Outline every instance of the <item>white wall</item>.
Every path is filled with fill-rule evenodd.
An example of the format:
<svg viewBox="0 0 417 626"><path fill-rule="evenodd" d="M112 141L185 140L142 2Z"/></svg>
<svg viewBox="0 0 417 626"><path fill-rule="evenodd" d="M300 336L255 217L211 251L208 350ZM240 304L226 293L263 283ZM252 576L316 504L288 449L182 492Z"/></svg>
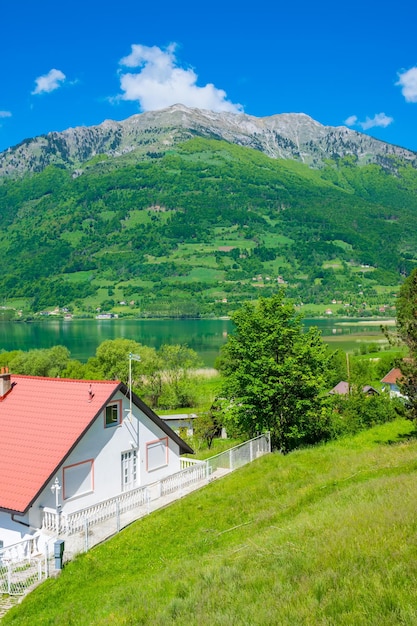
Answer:
<svg viewBox="0 0 417 626"><path fill-rule="evenodd" d="M164 431L158 427L147 416L135 409L133 412L135 416L141 414L139 433L139 443L140 477L141 484L149 484L157 481L180 470L180 461L179 446L168 437L168 465L155 469L149 470L147 466L147 443L154 442L167 437Z"/></svg>
<svg viewBox="0 0 417 626"><path fill-rule="evenodd" d="M3 543L3 548L19 542L31 535L31 529L12 520L11 515L4 512L0 512L0 539ZM27 517L22 517L21 520L28 523Z"/></svg>
<svg viewBox="0 0 417 626"><path fill-rule="evenodd" d="M168 464L148 472L147 465L146 444L167 437L163 431L134 405L132 409L133 417L129 421L129 400L119 392L112 400L121 400L123 420L121 425L105 427L105 413L100 414L89 430L73 451L34 504L30 512L31 523L39 524L43 506L55 509L55 494L50 490L57 476L61 487L59 499L63 512L69 513L85 508L103 500L119 495L122 489L121 452L136 449L138 440L137 430L139 417L139 447L137 469L137 486L147 485L180 470L179 446L168 438ZM81 496L67 498L69 483L77 480L77 473L85 491ZM93 487L90 492L87 488L86 472L81 471L84 466L78 465L91 460L91 467ZM75 469L71 478L71 467ZM76 470L81 467L80 473Z"/></svg>

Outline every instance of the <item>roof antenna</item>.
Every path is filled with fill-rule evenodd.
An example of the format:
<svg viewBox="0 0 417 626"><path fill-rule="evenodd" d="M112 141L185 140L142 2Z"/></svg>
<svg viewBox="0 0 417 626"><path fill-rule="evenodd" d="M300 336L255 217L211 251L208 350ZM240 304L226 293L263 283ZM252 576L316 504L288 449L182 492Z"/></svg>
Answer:
<svg viewBox="0 0 417 626"><path fill-rule="evenodd" d="M138 355L134 354L131 351L128 356L129 360L129 421L132 422L132 360L133 360L140 362L142 358Z"/></svg>

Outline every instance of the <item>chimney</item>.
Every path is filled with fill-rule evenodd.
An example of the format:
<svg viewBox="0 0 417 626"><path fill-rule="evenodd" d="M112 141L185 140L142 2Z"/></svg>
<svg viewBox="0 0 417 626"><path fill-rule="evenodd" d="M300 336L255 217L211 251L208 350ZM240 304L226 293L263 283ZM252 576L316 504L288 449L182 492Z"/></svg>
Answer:
<svg viewBox="0 0 417 626"><path fill-rule="evenodd" d="M11 376L7 368L2 367L1 369L0 380L0 401L3 399L6 394L10 391L12 387L11 382Z"/></svg>

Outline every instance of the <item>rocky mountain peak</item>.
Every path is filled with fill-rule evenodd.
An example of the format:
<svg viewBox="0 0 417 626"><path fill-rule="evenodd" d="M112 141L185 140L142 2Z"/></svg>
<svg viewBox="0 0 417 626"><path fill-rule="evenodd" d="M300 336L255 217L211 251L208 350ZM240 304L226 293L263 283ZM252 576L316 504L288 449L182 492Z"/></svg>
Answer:
<svg viewBox="0 0 417 626"><path fill-rule="evenodd" d="M327 158L341 158L352 154L359 163L380 162L388 156L397 156L417 165L417 153L378 140L342 126L338 127L325 126L303 113L284 113L260 118L242 113L216 112L187 107L181 104L176 104L168 108L134 115L122 121L106 120L98 126L70 128L62 132L53 132L25 141L0 153L0 176L19 176L29 172L39 172L50 164L61 164L69 168L82 168L83 164L97 155L104 154L114 158L135 151L140 159L150 152L164 152L168 148L195 136L219 139L261 151L273 158L295 159L314 167L321 167Z"/></svg>

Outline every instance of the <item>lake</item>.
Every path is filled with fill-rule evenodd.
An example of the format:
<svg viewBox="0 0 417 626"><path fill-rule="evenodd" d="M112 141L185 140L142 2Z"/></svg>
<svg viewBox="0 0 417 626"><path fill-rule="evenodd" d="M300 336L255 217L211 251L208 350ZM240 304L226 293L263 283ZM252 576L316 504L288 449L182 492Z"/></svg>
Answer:
<svg viewBox="0 0 417 626"><path fill-rule="evenodd" d="M206 367L212 367L221 347L233 329L233 323L227 319L205 320L137 320L133 319L99 320L77 320L49 319L30 323L10 322L0 322L0 350L9 351L19 349L26 351L38 348L49 348L55 345L64 345L69 349L73 358L85 362L89 357L94 355L99 344L107 339L128 338L148 346L158 348L163 344L185 344L199 354ZM369 321L350 319L325 319L304 320L305 327L316 326L321 330L324 341L337 348L352 352L363 342L386 342L379 325L387 321Z"/></svg>

